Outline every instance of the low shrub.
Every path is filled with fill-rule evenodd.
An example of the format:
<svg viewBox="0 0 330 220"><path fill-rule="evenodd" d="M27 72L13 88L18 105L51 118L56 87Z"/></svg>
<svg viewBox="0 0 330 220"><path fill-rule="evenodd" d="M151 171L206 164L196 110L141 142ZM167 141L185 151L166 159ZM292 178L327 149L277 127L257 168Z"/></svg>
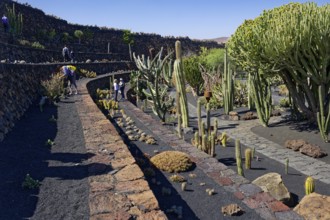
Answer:
<svg viewBox="0 0 330 220"><path fill-rule="evenodd" d="M192 168L193 164L193 163L188 156L188 155L182 152L176 151L165 151L153 156L150 160L150 162L156 167L161 170L169 172L183 172L188 170Z"/></svg>

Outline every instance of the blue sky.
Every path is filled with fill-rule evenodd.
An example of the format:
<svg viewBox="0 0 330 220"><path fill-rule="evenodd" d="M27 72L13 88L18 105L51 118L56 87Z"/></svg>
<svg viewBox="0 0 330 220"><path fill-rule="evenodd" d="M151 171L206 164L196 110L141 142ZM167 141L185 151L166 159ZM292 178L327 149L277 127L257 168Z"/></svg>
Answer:
<svg viewBox="0 0 330 220"><path fill-rule="evenodd" d="M47 14L56 16L75 24L105 26L118 29L128 29L134 32L155 33L164 36L187 36L193 39L209 39L232 35L240 24L246 19L253 19L262 13L262 11L283 5L293 1L283 0L177 0L77 0L17 0L21 3L27 3L34 7L42 10ZM316 3L320 6L330 2L330 0L317 0ZM294 1L295 2L308 2L306 1Z"/></svg>

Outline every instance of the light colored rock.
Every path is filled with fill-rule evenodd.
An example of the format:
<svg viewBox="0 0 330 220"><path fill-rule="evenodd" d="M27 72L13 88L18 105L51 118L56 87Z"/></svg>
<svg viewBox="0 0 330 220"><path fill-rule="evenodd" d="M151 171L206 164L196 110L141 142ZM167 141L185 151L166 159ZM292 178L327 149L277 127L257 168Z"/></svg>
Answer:
<svg viewBox="0 0 330 220"><path fill-rule="evenodd" d="M321 195L316 193L311 193L303 198L300 202L294 209L295 212L302 216L306 219L311 220L329 220L330 218L330 196Z"/></svg>
<svg viewBox="0 0 330 220"><path fill-rule="evenodd" d="M276 199L288 205L290 205L291 199L290 193L284 184L280 174L276 173L268 173L264 175L255 179L252 183L260 187L264 192L268 192Z"/></svg>
<svg viewBox="0 0 330 220"><path fill-rule="evenodd" d="M155 197L152 191L150 190L139 193L127 195L128 199L135 205L139 207L140 207L140 209L146 212L154 210L159 208L158 202Z"/></svg>

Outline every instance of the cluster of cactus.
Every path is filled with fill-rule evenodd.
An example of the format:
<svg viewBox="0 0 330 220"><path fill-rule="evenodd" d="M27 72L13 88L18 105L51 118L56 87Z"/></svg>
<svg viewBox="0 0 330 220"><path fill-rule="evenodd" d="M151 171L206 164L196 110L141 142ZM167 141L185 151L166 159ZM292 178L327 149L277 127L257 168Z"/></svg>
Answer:
<svg viewBox="0 0 330 220"><path fill-rule="evenodd" d="M224 147L228 146L227 145L227 143L229 139L229 137L226 132L224 132L216 138L218 139L216 140L220 141L221 145Z"/></svg>
<svg viewBox="0 0 330 220"><path fill-rule="evenodd" d="M82 76L88 78L93 78L97 77L97 76L96 72L87 70L85 69L81 69L79 70L81 75Z"/></svg>
<svg viewBox="0 0 330 220"><path fill-rule="evenodd" d="M161 170L168 172L184 172L189 170L193 166L193 162L190 159L188 155L182 152L176 151L165 151L153 156L150 160L150 162L156 167Z"/></svg>
<svg viewBox="0 0 330 220"><path fill-rule="evenodd" d="M162 77L161 75L163 70L164 65L167 63L172 53L170 53L162 59L163 47L159 52L151 61L149 57L145 59L144 55L136 57L133 53L134 60L137 67L140 73L141 80L145 81L148 89L143 89L143 92L147 99L152 105L152 109L155 115L156 115L160 118L162 122L165 122L165 116L167 112L174 104L174 99L168 95L168 85L161 83Z"/></svg>
<svg viewBox="0 0 330 220"><path fill-rule="evenodd" d="M117 102L113 100L108 100L104 99L102 100L98 100L98 105L102 108L106 110L117 110L118 108L118 102Z"/></svg>
<svg viewBox="0 0 330 220"><path fill-rule="evenodd" d="M15 6L14 2L12 7L13 8L11 8L6 5L7 13L8 20L10 21L10 33L14 34L12 35L17 35L17 36L22 34L23 26L23 15L20 13L16 14Z"/></svg>
<svg viewBox="0 0 330 220"><path fill-rule="evenodd" d="M110 97L110 90L104 89L106 90L102 90L98 88L96 91L96 99L105 99L103 98L109 99Z"/></svg>
<svg viewBox="0 0 330 220"><path fill-rule="evenodd" d="M185 182L186 180L184 177L178 174L175 174L170 176L170 180L173 182Z"/></svg>
<svg viewBox="0 0 330 220"><path fill-rule="evenodd" d="M305 194L308 195L311 193L313 193L315 190L315 183L313 178L309 176L306 178L305 185Z"/></svg>
<svg viewBox="0 0 330 220"><path fill-rule="evenodd" d="M175 46L176 55L176 59L174 63L174 73L176 84L176 92L181 95L178 96L180 105L179 104L180 110L180 117L182 118L181 122L183 127L185 128L189 126L189 120L188 107L186 93L185 84L185 80L183 70L182 55L181 57L182 52L181 49L181 43L180 41L176 41Z"/></svg>
<svg viewBox="0 0 330 220"><path fill-rule="evenodd" d="M261 124L265 127L267 127L271 115L272 107L272 97L271 86L268 80L265 75L260 73L261 74L254 74L252 77L252 82L253 82L251 87L253 95L253 98L259 119Z"/></svg>
<svg viewBox="0 0 330 220"><path fill-rule="evenodd" d="M235 144L235 154L236 158L237 170L239 175L244 176L244 172L242 163L241 148L240 144L240 140L236 139Z"/></svg>
<svg viewBox="0 0 330 220"><path fill-rule="evenodd" d="M223 98L223 102L225 114L229 114L229 112L233 110L234 104L234 77L232 69L231 71L229 60L228 62L227 48L225 49L224 60L224 72L222 80Z"/></svg>
<svg viewBox="0 0 330 220"><path fill-rule="evenodd" d="M199 149L207 153L212 156L215 156L215 149L217 133L218 125L218 120L215 120L214 123L213 128L213 132L211 129L211 125L210 106L208 102L207 105L207 114L206 125L205 123L201 118L201 102L199 99L197 102L198 128L198 132L195 132L193 139L191 140L193 145L197 147Z"/></svg>

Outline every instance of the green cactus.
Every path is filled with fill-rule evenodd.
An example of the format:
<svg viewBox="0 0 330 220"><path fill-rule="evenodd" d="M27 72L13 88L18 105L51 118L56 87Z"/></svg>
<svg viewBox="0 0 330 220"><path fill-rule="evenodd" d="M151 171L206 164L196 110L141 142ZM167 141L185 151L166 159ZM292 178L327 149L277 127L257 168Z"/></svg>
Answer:
<svg viewBox="0 0 330 220"><path fill-rule="evenodd" d="M317 111L317 120L320 133L322 137L325 142L328 142L329 124L330 114L330 110L326 113L324 109L324 107L323 103L327 102L324 95L325 95L325 87L323 84L321 87L321 84L318 88L319 103L320 109L318 113ZM330 108L330 103L329 106Z"/></svg>
<svg viewBox="0 0 330 220"><path fill-rule="evenodd" d="M233 110L234 104L234 78L232 70L231 72L230 64L228 60L227 48L225 48L224 63L224 71L222 83L223 93L223 102L225 114L229 114L229 112Z"/></svg>
<svg viewBox="0 0 330 220"><path fill-rule="evenodd" d="M253 83L252 84L252 88L253 98L257 112L260 123L265 127L268 127L269 120L271 115L272 107L272 97L271 86L268 80L264 75L264 74L259 73L261 74L254 74L252 78Z"/></svg>
<svg viewBox="0 0 330 220"><path fill-rule="evenodd" d="M185 82L183 70L183 66L181 52L182 54L181 47L181 43L180 41L176 41L175 46L176 55L176 59L174 63L174 73L176 84L176 91L180 93L180 104L182 121L182 125L184 128L189 127L189 117L187 99L186 95Z"/></svg>
<svg viewBox="0 0 330 220"><path fill-rule="evenodd" d="M217 130L218 132L218 119L215 119L214 122L214 130L213 131L215 135L216 138L218 135Z"/></svg>
<svg viewBox="0 0 330 220"><path fill-rule="evenodd" d="M248 108L251 110L253 110L255 107L253 99L252 86L253 81L252 83L251 73L249 73L248 76L248 80L247 84L248 90Z"/></svg>
<svg viewBox="0 0 330 220"><path fill-rule="evenodd" d="M252 150L249 148L248 147L245 151L245 168L247 169L251 169L251 164L252 154Z"/></svg>
<svg viewBox="0 0 330 220"><path fill-rule="evenodd" d="M228 134L227 136L226 132L223 132L220 139L221 143L222 146L225 147L226 147L228 139L229 139Z"/></svg>
<svg viewBox="0 0 330 220"><path fill-rule="evenodd" d="M202 137L202 151L206 152L208 148L207 143L208 145L207 140L207 136L205 133Z"/></svg>
<svg viewBox="0 0 330 220"><path fill-rule="evenodd" d="M10 23L10 34L11 32L13 36L18 36L22 34L23 26L23 15L20 13L16 14L15 6L14 2L12 7L13 8L11 8L6 5L7 12L7 16Z"/></svg>
<svg viewBox="0 0 330 220"><path fill-rule="evenodd" d="M194 135L194 143L197 148L200 144L200 142L199 144L200 140L199 133L196 131Z"/></svg>
<svg viewBox="0 0 330 220"><path fill-rule="evenodd" d="M210 125L211 121L210 110L210 105L209 101L206 105L206 130L208 134L209 136L210 134Z"/></svg>
<svg viewBox="0 0 330 220"><path fill-rule="evenodd" d="M197 101L197 110L198 122L198 126L199 136L202 136L202 126L201 111L201 102L199 98Z"/></svg>
<svg viewBox="0 0 330 220"><path fill-rule="evenodd" d="M240 141L237 139L235 142L235 152L236 158L237 170L239 175L244 176L244 172L242 163L241 152Z"/></svg>
<svg viewBox="0 0 330 220"><path fill-rule="evenodd" d="M206 122L202 121L201 128L201 136L203 137L205 133L205 123Z"/></svg>
<svg viewBox="0 0 330 220"><path fill-rule="evenodd" d="M145 59L144 55L136 57L134 52L133 55L135 63L141 74L141 80L146 81L148 90L143 89L143 92L152 104L153 104L152 109L155 115L157 115L161 120L161 121L165 122L165 115L168 110L172 107L174 103L174 99L168 95L167 90L168 92L168 86L164 84L161 84L161 72L163 67L170 57L171 53L166 56L162 60L163 47L151 61L149 58Z"/></svg>
<svg viewBox="0 0 330 220"><path fill-rule="evenodd" d="M315 183L313 178L309 176L306 178L305 185L305 194L308 195L311 193L313 193L315 190Z"/></svg>
<svg viewBox="0 0 330 220"><path fill-rule="evenodd" d="M285 165L285 174L288 174L289 162L289 158L286 158Z"/></svg>
<svg viewBox="0 0 330 220"><path fill-rule="evenodd" d="M216 136L214 132L211 133L210 142L210 154L213 158L215 155L215 138Z"/></svg>

